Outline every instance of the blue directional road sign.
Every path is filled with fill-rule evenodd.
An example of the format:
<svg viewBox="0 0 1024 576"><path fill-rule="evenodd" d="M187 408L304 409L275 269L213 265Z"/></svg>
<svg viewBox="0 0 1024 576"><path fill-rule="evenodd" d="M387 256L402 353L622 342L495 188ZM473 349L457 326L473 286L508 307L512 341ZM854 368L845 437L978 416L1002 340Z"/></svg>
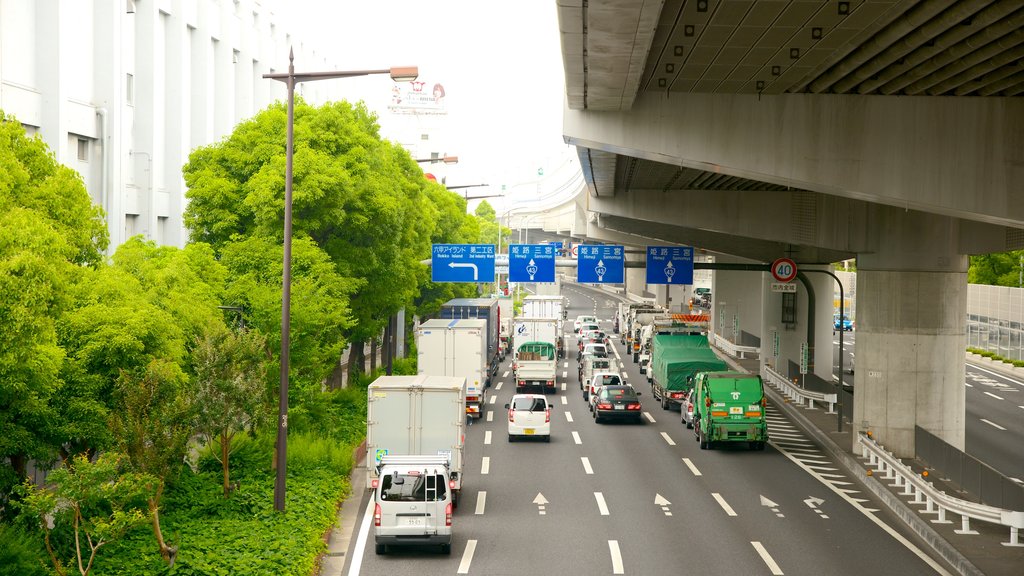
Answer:
<svg viewBox="0 0 1024 576"><path fill-rule="evenodd" d="M646 253L646 284L663 284L680 285L693 283L693 248L684 246L648 246Z"/></svg>
<svg viewBox="0 0 1024 576"><path fill-rule="evenodd" d="M509 249L509 282L524 282L555 283L555 264L556 248L549 244L538 245L518 244L510 244Z"/></svg>
<svg viewBox="0 0 1024 576"><path fill-rule="evenodd" d="M624 283L624 273L625 253L622 245L588 245L582 244L578 246L577 263L577 281L581 283L597 283L620 284Z"/></svg>
<svg viewBox="0 0 1024 576"><path fill-rule="evenodd" d="M439 282L489 283L494 282L495 274L495 246L490 244L433 244L432 249L432 281Z"/></svg>

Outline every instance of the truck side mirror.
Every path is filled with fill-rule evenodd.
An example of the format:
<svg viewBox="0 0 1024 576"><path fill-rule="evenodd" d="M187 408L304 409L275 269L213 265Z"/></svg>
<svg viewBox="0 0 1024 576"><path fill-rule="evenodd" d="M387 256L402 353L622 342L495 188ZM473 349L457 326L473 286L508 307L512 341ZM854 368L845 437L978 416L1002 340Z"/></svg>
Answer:
<svg viewBox="0 0 1024 576"><path fill-rule="evenodd" d="M504 405L505 409L509 409L510 408L510 404L507 403Z"/></svg>

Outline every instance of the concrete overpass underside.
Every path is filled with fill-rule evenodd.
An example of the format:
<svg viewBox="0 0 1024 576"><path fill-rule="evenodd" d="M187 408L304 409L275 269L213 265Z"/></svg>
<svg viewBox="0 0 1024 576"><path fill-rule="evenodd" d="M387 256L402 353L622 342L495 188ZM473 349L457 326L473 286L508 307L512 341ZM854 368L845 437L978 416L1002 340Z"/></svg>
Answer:
<svg viewBox="0 0 1024 576"><path fill-rule="evenodd" d="M967 255L1024 248L1024 87L1024 4L1010 0L872 0L848 1L768 0L559 0L559 11L566 82L565 140L577 146L588 189L580 204L590 237L685 244L761 263L789 254L804 267L857 257L859 302L855 426L868 426L898 454L913 455L913 428L916 423L962 448L964 429L963 358ZM779 304L771 293L758 286L766 326ZM816 362L826 372L832 361Z"/></svg>

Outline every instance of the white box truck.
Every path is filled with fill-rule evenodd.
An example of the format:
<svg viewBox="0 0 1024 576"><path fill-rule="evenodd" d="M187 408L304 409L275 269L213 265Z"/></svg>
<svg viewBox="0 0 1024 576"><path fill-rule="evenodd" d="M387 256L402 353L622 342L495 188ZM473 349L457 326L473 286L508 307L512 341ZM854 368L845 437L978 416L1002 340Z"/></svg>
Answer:
<svg viewBox="0 0 1024 576"><path fill-rule="evenodd" d="M487 344L487 319L434 319L423 322L417 330L418 374L437 376L453 376L465 378L466 386L466 413L475 418L482 418L486 399L486 382L488 373Z"/></svg>
<svg viewBox="0 0 1024 576"><path fill-rule="evenodd" d="M418 375L414 376L381 376L368 386L367 424L366 447L367 489L376 488L381 460L386 456L442 456L447 459L451 486L456 504L461 490L464 452L465 416L465 379L459 377Z"/></svg>
<svg viewBox="0 0 1024 576"><path fill-rule="evenodd" d="M532 295L524 298L523 303L523 308L521 316L525 317L544 318L554 318L562 320L566 317L567 308L564 297L560 295Z"/></svg>
<svg viewBox="0 0 1024 576"><path fill-rule="evenodd" d="M556 392L557 351L560 338L560 321L556 318L530 318L520 317L514 321L513 338L515 352L513 366L515 373L516 392L520 393L532 388L539 388L546 392Z"/></svg>

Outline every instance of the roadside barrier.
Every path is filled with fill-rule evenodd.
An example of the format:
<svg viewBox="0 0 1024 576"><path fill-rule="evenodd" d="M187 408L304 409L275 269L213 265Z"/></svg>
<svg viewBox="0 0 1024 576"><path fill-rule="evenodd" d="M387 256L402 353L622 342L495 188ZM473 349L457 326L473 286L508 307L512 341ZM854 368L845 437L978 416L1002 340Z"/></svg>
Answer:
<svg viewBox="0 0 1024 576"><path fill-rule="evenodd" d="M769 367L765 366L762 376L768 383L778 389L790 400L802 405L806 403L807 409L814 409L814 402L820 402L828 406L827 413L831 414L835 413L835 405L837 401L837 393L832 393L828 394L819 392L811 391L797 386L786 377Z"/></svg>
<svg viewBox="0 0 1024 576"><path fill-rule="evenodd" d="M760 357L760 348L755 346L740 346L715 333L714 338L715 346L723 350L734 358L746 359L747 357L756 358Z"/></svg>

